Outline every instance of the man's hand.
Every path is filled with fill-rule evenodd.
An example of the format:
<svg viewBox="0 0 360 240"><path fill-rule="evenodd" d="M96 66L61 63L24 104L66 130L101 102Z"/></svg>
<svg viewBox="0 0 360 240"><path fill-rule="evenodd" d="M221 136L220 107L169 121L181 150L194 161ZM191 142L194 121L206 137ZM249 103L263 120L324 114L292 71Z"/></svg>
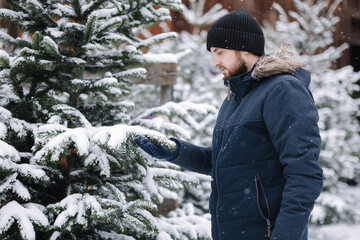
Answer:
<svg viewBox="0 0 360 240"><path fill-rule="evenodd" d="M161 145L156 145L150 142L146 137L142 136L137 137L132 140L143 150L151 156L159 159L172 160L174 159L178 156L179 152L179 148L177 143L177 149L174 151L172 151L168 148Z"/></svg>

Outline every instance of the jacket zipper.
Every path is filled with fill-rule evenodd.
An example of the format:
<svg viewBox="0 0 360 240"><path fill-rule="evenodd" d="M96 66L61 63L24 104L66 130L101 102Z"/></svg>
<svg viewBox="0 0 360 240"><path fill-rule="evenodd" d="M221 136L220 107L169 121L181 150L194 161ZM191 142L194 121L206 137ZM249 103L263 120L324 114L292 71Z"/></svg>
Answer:
<svg viewBox="0 0 360 240"><path fill-rule="evenodd" d="M227 96L227 100L230 101L230 91L231 93L230 89L231 91L230 86L230 82L228 78L227 83L228 83Z"/></svg>
<svg viewBox="0 0 360 240"><path fill-rule="evenodd" d="M270 210L267 198L262 184L260 178L258 174L255 174L255 182L257 198L257 205L260 212L262 216L266 221L267 225L267 237L270 238L271 234L271 229L270 214ZM267 217L266 217L261 209L260 205L259 194L259 189L258 185L259 185L264 196L267 209L268 215Z"/></svg>
<svg viewBox="0 0 360 240"><path fill-rule="evenodd" d="M222 138L221 147L218 154L216 161L215 168L215 178L217 189L217 195L216 212L216 220L218 228L219 234L219 240L221 240L221 233L219 221L218 216L218 206L220 198L220 194L219 190L218 181L217 173L218 167L217 167L220 154L222 150L224 142L225 135L227 130L228 124L232 116L236 110L238 108L235 108L235 109L231 114L227 120L224 131ZM229 90L230 88L230 83L228 80L229 86Z"/></svg>

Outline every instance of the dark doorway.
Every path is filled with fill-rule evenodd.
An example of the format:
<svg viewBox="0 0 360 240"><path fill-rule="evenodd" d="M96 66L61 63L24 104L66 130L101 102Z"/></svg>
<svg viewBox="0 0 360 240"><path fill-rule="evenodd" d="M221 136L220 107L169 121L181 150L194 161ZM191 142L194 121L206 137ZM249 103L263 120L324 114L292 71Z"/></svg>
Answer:
<svg viewBox="0 0 360 240"><path fill-rule="evenodd" d="M360 71L360 43L358 43L350 46L350 66L351 64L354 68L354 71Z"/></svg>

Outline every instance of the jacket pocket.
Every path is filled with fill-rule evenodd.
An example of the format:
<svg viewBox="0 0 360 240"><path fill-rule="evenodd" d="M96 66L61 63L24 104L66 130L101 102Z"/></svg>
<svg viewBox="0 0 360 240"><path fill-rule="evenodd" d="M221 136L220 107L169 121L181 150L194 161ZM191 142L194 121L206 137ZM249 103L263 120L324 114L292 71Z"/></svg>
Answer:
<svg viewBox="0 0 360 240"><path fill-rule="evenodd" d="M271 229L270 214L270 210L267 197L263 186L261 182L260 178L258 174L255 174L255 180L254 178L256 190L256 196L258 209L262 217L265 219L267 227L267 237L270 238L271 234ZM261 207L260 203L261 199L263 199L265 203L266 207L266 208L265 212Z"/></svg>

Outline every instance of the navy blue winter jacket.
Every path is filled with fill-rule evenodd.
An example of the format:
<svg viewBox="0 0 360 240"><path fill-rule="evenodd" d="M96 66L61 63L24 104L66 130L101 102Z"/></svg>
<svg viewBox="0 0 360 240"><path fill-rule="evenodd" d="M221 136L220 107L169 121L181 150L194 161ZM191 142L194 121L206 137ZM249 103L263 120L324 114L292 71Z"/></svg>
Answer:
<svg viewBox="0 0 360 240"><path fill-rule="evenodd" d="M251 71L231 78L226 83L231 88L231 97L229 101L225 99L219 113L213 133L212 148L199 147L178 139L174 139L180 147L179 155L172 162L193 171L212 175L212 193L210 199L210 210L212 218L212 236L214 240L263 240L267 239L276 240L300 240L308 238L306 232L309 216L315 201L322 189L322 170L318 163L321 142L317 125L318 115L312 96L308 88L310 81L310 74L302 69L297 69L301 64L295 60L285 51L276 53L282 57L264 56Z"/></svg>

